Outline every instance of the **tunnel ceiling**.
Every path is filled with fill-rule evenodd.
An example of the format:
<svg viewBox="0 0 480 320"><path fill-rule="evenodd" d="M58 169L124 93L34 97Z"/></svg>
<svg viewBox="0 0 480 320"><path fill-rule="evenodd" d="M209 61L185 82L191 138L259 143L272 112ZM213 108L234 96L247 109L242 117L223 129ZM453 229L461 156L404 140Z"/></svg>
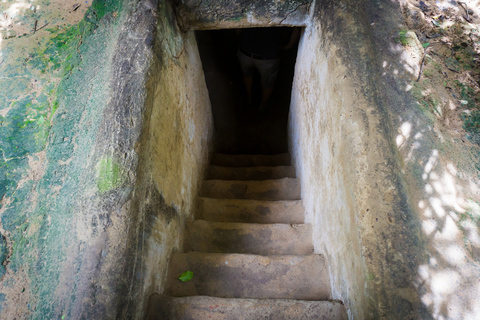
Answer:
<svg viewBox="0 0 480 320"><path fill-rule="evenodd" d="M190 29L197 30L222 29L237 28L257 26L304 26L308 20L312 0L222 0L173 0L176 10L177 18L182 29L186 30Z"/></svg>

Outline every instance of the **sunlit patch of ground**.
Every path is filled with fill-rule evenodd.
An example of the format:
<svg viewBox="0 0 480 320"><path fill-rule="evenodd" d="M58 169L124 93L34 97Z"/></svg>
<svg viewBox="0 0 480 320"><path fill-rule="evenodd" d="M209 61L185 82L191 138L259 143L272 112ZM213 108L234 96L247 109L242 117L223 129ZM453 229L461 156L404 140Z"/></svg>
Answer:
<svg viewBox="0 0 480 320"><path fill-rule="evenodd" d="M0 39L7 39L24 36L28 36L45 29L63 25L67 26L76 24L82 19L86 11L91 4L92 0L85 1L73 0L0 0Z"/></svg>

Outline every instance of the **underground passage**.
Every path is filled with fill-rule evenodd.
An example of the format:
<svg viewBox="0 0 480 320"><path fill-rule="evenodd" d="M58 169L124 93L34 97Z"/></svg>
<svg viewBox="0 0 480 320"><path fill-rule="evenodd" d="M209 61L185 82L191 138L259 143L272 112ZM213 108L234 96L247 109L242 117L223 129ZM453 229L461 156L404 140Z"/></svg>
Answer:
<svg viewBox="0 0 480 320"><path fill-rule="evenodd" d="M286 28L256 28L243 30L196 31L196 38L213 115L214 137L214 149L205 178L200 187L198 201L199 207L194 220L186 223L183 251L171 255L163 294L151 296L147 313L147 319L170 319L222 317L226 313L229 319L251 318L256 319L267 317L278 319L287 315L294 318L315 318L326 316L330 319L347 319L347 312L341 302L332 299L325 260L321 255L314 253L311 224L305 222L305 214L298 180L288 152L287 129L288 112L300 29ZM263 36L276 37L266 46L251 48L268 52L278 50L267 46L287 47L281 55L277 79L270 86L274 87L272 96L264 101L263 77L270 75L258 72L253 75L252 97L247 94L245 76L239 63L243 34L247 34L256 46L259 41L270 42ZM256 63L270 60L263 59L258 50L255 59ZM182 275L190 274L186 281L182 281ZM262 102L267 102L269 106L262 108Z"/></svg>
<svg viewBox="0 0 480 320"><path fill-rule="evenodd" d="M274 83L272 96L268 100L268 107L261 111L262 93L261 77L257 69L253 75L252 95L250 103L243 79L244 76L237 56L239 46L241 29L235 29L204 31L196 31L196 38L210 100L215 130L215 151L220 153L241 154L278 154L288 152L287 133L287 123L291 89L296 56L298 37L292 34L294 28L270 28L273 32L277 45L279 65ZM248 30L254 33L267 28L253 28ZM292 37L292 46L286 50L281 48L289 44ZM266 37L273 36L267 32ZM262 41L264 36L256 41Z"/></svg>
<svg viewBox="0 0 480 320"><path fill-rule="evenodd" d="M475 0L456 2L440 0L371 1L361 0L96 0L79 3L68 0L7 0L0 2L0 290L0 319L477 319L480 312L478 272L480 265L480 134L478 130L480 93L480 10Z"/></svg>

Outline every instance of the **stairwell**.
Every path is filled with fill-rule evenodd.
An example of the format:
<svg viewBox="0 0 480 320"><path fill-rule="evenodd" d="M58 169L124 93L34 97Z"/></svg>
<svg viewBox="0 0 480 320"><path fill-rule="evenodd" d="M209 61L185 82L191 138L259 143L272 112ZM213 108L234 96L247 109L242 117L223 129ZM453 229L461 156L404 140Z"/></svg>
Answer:
<svg viewBox="0 0 480 320"><path fill-rule="evenodd" d="M325 259L320 255L313 253L312 226L304 223L304 210L301 199L300 185L287 153L274 155L241 155L216 153L212 156L211 165L200 192L199 209L194 221L187 225L185 250L181 253L174 253L171 257L164 295L154 295L150 300L147 319L347 319L346 309L341 302L331 301L331 291ZM177 279L184 271L192 271L194 275L191 281L183 282Z"/></svg>

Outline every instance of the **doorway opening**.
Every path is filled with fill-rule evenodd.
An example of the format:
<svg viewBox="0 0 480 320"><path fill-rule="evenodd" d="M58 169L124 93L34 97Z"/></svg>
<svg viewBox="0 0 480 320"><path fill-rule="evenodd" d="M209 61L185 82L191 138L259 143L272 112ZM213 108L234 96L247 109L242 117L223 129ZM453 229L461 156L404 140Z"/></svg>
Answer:
<svg viewBox="0 0 480 320"><path fill-rule="evenodd" d="M298 39L294 42L294 46L280 52L280 63L277 77L274 84L272 93L265 108L262 104L263 89L261 83L261 77L257 70L254 74L251 98L249 100L245 86L244 77L237 55L242 30L236 29L224 29L222 30L196 31L195 33L211 103L215 129L215 151L220 153L239 154L276 154L288 152L287 125L292 85L298 46ZM287 45L296 29L285 27L268 28L274 30L278 35L279 41L282 46ZM257 28L253 31L261 31L267 28ZM298 35L300 30L296 30Z"/></svg>

